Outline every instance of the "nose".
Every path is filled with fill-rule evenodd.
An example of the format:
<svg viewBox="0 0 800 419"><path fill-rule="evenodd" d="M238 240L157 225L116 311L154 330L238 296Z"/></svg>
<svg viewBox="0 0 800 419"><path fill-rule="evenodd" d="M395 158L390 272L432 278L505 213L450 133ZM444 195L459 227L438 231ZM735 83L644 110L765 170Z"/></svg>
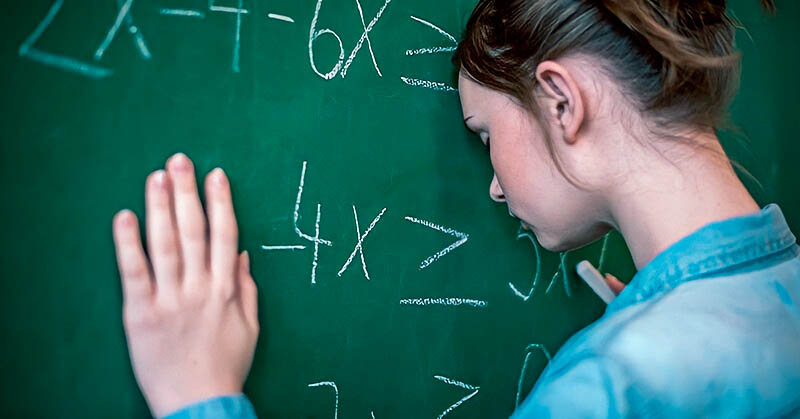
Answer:
<svg viewBox="0 0 800 419"><path fill-rule="evenodd" d="M501 188L497 179L496 175L494 175L491 182L489 191L491 199L497 202L505 202L506 200L503 192Z"/></svg>

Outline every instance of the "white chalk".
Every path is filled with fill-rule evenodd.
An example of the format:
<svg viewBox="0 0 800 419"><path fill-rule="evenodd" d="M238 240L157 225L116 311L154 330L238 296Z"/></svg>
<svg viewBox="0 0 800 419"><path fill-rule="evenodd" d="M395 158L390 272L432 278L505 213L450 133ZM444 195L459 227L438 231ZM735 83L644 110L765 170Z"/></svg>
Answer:
<svg viewBox="0 0 800 419"><path fill-rule="evenodd" d="M577 264L576 269L578 274L606 304L609 304L616 296L612 290L605 281L601 273L588 261L584 260Z"/></svg>
<svg viewBox="0 0 800 419"><path fill-rule="evenodd" d="M283 15L273 13L269 13L267 18L284 21L290 23L295 23L294 19L290 17Z"/></svg>
<svg viewBox="0 0 800 419"><path fill-rule="evenodd" d="M96 66L68 57L54 54L39 50L33 47L34 45L53 20L58 13L63 3L63 0L56 0L51 7L45 17L23 43L19 48L18 52L20 56L29 58L42 64L59 68L63 70L74 72L85 76L98 79L110 76L114 72L110 69Z"/></svg>
<svg viewBox="0 0 800 419"><path fill-rule="evenodd" d="M465 402L474 396L479 392L480 388L479 386L475 386L456 380L442 376L437 375L433 377L447 384L455 386L469 390L473 390L471 393L465 396L455 403L449 407L439 415L438 415L437 419L441 419Z"/></svg>
<svg viewBox="0 0 800 419"><path fill-rule="evenodd" d="M418 86L430 89L435 91L456 92L456 89L444 83L407 77L401 76L401 80L406 84L410 86Z"/></svg>
<svg viewBox="0 0 800 419"><path fill-rule="evenodd" d="M335 393L335 404L334 419L338 419L338 415L339 393L338 388L334 381L324 381L320 382L308 384L309 388L315 387L328 386L333 388Z"/></svg>
<svg viewBox="0 0 800 419"><path fill-rule="evenodd" d="M196 10L184 9L180 9L160 8L160 14L165 15L180 16L198 18L205 18L205 13Z"/></svg>

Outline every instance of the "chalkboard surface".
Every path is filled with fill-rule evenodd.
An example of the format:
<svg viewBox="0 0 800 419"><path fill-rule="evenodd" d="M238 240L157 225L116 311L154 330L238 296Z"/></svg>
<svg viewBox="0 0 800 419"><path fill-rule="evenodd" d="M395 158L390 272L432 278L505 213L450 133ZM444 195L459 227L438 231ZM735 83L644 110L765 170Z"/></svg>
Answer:
<svg viewBox="0 0 800 419"><path fill-rule="evenodd" d="M2 109L0 164L2 230L0 312L2 325L0 411L4 417L141 417L149 415L130 369L121 322L121 294L111 238L111 215L128 206L142 218L144 178L178 150L192 157L200 176L221 165L231 178L242 249L249 250L259 294L262 333L245 391L262 417L504 417L529 390L548 359L571 334L603 314L604 304L574 275L574 264L584 258L627 280L635 273L623 242L618 234L580 250L559 255L541 251L526 237L517 238L518 223L487 196L491 169L484 147L463 126L450 56L475 0L300 0L294 1L204 0L39 0L6 4L0 18ZM781 2L777 18L762 16L755 0L738 0L730 6L750 31L737 38L745 56L743 84L732 118L749 144L730 151L761 183L747 181L760 203L779 202L795 231L800 230L800 204L794 167L800 156L793 123L798 110L796 23L799 13L797 2Z"/></svg>

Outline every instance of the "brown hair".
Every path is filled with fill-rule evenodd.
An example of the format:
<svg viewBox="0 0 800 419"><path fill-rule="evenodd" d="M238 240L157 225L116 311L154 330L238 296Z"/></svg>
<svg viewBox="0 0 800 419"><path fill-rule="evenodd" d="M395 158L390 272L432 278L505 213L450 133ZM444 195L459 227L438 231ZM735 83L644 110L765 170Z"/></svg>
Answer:
<svg viewBox="0 0 800 419"><path fill-rule="evenodd" d="M655 124L658 130L666 133L675 128L715 129L722 125L730 101L738 88L740 54L734 48L735 21L726 15L726 0L480 0L468 21L464 35L452 60L468 76L478 83L511 96L534 115L539 116L533 96L537 86L536 69L539 63L572 54L584 54L597 58L604 72L616 80L624 95ZM774 0L761 0L762 7L774 13ZM548 139L547 144L551 156L558 163L552 144Z"/></svg>

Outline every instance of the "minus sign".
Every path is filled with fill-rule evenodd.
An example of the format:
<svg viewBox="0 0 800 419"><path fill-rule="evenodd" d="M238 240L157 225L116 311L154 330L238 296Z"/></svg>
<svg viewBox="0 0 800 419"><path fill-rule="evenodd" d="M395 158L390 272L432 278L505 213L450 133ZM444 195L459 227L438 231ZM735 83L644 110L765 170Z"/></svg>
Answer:
<svg viewBox="0 0 800 419"><path fill-rule="evenodd" d="M183 16L187 17L204 18L205 16L203 13L195 10L183 9L176 9L162 8L160 10L160 14L165 15Z"/></svg>
<svg viewBox="0 0 800 419"><path fill-rule="evenodd" d="M271 246L263 245L260 247L264 250L304 250L306 246L300 245L291 245L275 246Z"/></svg>
<svg viewBox="0 0 800 419"><path fill-rule="evenodd" d="M270 13L269 12L268 17L269 18L279 20L291 23L292 23L296 22L290 17L278 14Z"/></svg>
<svg viewBox="0 0 800 419"><path fill-rule="evenodd" d="M248 14L249 12L248 10L244 9L222 6L211 6L210 5L209 10L213 11L222 12L234 13L243 14Z"/></svg>

